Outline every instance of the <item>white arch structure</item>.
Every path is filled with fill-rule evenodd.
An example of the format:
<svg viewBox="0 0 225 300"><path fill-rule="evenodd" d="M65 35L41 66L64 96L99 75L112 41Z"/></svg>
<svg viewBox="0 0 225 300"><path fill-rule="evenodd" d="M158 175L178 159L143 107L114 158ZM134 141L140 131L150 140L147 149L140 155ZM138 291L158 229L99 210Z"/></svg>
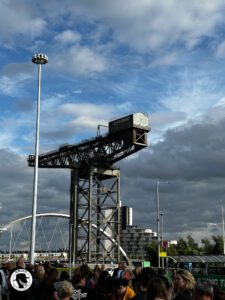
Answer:
<svg viewBox="0 0 225 300"><path fill-rule="evenodd" d="M32 216L30 214L29 216L23 217L15 220L6 225L1 228L0 227L0 232L10 230L14 225L23 221L30 220L31 220ZM36 216L37 218L46 217L57 217L61 218L70 219L70 215L69 214L55 213L43 213L41 214L37 214ZM113 243L117 245L117 242L106 232L102 229L99 230ZM120 251L123 255L129 264L130 261L129 258L126 253L120 245ZM94 224L91 226L97 230L97 226Z"/></svg>

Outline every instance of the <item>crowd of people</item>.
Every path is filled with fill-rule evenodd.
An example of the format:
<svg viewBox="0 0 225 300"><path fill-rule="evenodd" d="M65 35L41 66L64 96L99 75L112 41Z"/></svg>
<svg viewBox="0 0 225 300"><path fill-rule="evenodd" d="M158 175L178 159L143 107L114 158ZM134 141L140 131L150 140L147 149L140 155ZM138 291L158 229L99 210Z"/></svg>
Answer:
<svg viewBox="0 0 225 300"><path fill-rule="evenodd" d="M225 300L225 292L218 287L213 285L208 281L202 281L196 282L192 274L186 270L178 270L171 272L164 269L155 270L149 267L142 268L140 267L130 268L121 262L111 275L104 265L96 265L92 271L86 264L82 265L74 270L71 277L67 271L59 271L48 263L41 265L25 265L23 257L20 257L14 266L11 262L3 264L0 270L0 300L69 300L73 299L100 300L127 300L131 299L138 300ZM11 277L14 271L23 269L28 270L32 277L32 284L28 289L18 290L12 287L12 282Z"/></svg>

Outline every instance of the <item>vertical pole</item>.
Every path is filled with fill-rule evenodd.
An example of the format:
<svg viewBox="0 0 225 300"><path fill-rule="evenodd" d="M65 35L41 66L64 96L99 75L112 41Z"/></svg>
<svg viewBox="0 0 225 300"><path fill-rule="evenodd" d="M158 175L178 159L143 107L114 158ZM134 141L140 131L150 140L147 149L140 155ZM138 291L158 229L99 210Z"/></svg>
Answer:
<svg viewBox="0 0 225 300"><path fill-rule="evenodd" d="M101 192L100 191L101 187L99 182L97 182L97 190L96 201L97 207L96 205L97 221L97 225L96 242L96 253L97 263L99 263L100 257L100 235L101 235L100 231L101 221L100 222L101 207L100 196Z"/></svg>
<svg viewBox="0 0 225 300"><path fill-rule="evenodd" d="M92 247L91 243L92 239L92 201L93 183L93 173L91 170L89 180L89 191L88 208L88 243L87 263L91 263L91 259L92 253L91 249Z"/></svg>
<svg viewBox="0 0 225 300"><path fill-rule="evenodd" d="M159 214L161 215L161 244L163 250L163 213ZM162 257L162 268L164 268L164 257Z"/></svg>
<svg viewBox="0 0 225 300"><path fill-rule="evenodd" d="M10 227L10 245L9 249L10 247L9 252L9 259L11 259L12 249L12 232L13 228Z"/></svg>
<svg viewBox="0 0 225 300"><path fill-rule="evenodd" d="M77 223L77 215L78 195L78 187L79 183L78 178L78 170L76 169L72 169L71 172L71 176L70 197L70 217L69 230L70 234L69 243L69 249L70 253L69 253L71 268L74 268L77 258L77 232L78 228Z"/></svg>
<svg viewBox="0 0 225 300"><path fill-rule="evenodd" d="M71 279L72 273L72 226L73 226L71 222L69 222L69 274Z"/></svg>
<svg viewBox="0 0 225 300"><path fill-rule="evenodd" d="M33 190L33 196L32 215L31 230L31 234L30 255L30 264L34 264L35 241L36 231L36 220L37 200L37 195L38 175L38 166L39 146L39 137L40 117L40 101L41 81L41 64L38 64L38 90L37 103L36 124L36 129L35 150L35 164L34 169Z"/></svg>
<svg viewBox="0 0 225 300"><path fill-rule="evenodd" d="M121 211L120 202L121 204L120 197L120 174L119 172L117 179L117 204L116 202L117 208L117 239L117 260L119 264L121 258L120 253L121 236L120 234L121 230Z"/></svg>
<svg viewBox="0 0 225 300"><path fill-rule="evenodd" d="M223 241L223 253L225 256L225 238L224 233L225 235L224 226L224 216L223 203L222 206L222 227Z"/></svg>
<svg viewBox="0 0 225 300"><path fill-rule="evenodd" d="M158 185L159 187L159 181L156 181L156 193L157 209L157 244L158 260L158 266L160 269L160 240L159 225L160 220L159 219L159 190Z"/></svg>

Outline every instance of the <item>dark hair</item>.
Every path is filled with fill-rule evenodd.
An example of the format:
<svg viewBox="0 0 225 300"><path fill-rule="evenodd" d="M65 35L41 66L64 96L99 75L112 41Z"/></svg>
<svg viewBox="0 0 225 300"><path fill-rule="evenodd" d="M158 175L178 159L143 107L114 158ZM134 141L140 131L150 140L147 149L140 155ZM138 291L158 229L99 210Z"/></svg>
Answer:
<svg viewBox="0 0 225 300"><path fill-rule="evenodd" d="M161 279L162 279L165 284L165 285L168 291L171 287L170 283L167 277L165 276L167 275L159 275L161 276L157 276Z"/></svg>
<svg viewBox="0 0 225 300"><path fill-rule="evenodd" d="M196 296L204 296L206 295L212 298L213 298L213 294L214 294L213 290L213 286L209 281L205 280L201 280L199 281L198 281L195 287L194 294Z"/></svg>
<svg viewBox="0 0 225 300"><path fill-rule="evenodd" d="M46 280L47 284L51 285L51 284L55 282L58 275L58 270L55 268L51 268L48 272L48 274Z"/></svg>
<svg viewBox="0 0 225 300"><path fill-rule="evenodd" d="M80 283L80 282L84 277L85 279L84 274L81 273L79 269L75 271L73 276L72 278L72 282L74 286L75 286Z"/></svg>
<svg viewBox="0 0 225 300"><path fill-rule="evenodd" d="M114 299L116 291L115 290L115 285L114 281L116 281L111 277L107 277L107 278L103 287L102 294L102 298L103 300L107 300Z"/></svg>
<svg viewBox="0 0 225 300"><path fill-rule="evenodd" d="M168 291L164 282L160 277L155 277L150 280L150 281L147 288L147 300L154 300L156 297L159 298L163 299L168 300Z"/></svg>
<svg viewBox="0 0 225 300"><path fill-rule="evenodd" d="M145 267L147 268L143 268L141 271L140 278L141 283L143 287L147 287L148 284L151 278L156 276L156 275L155 271L151 268L149 267Z"/></svg>
<svg viewBox="0 0 225 300"><path fill-rule="evenodd" d="M98 284L100 284L100 285L105 283L107 277L110 276L108 271L101 271L101 272L98 279Z"/></svg>
<svg viewBox="0 0 225 300"><path fill-rule="evenodd" d="M70 275L69 277L69 273L66 271L62 271L60 275L60 281L61 281L67 280L68 282Z"/></svg>
<svg viewBox="0 0 225 300"><path fill-rule="evenodd" d="M80 266L80 271L83 277L87 277L91 272L91 271L88 265L86 264L84 264Z"/></svg>
<svg viewBox="0 0 225 300"><path fill-rule="evenodd" d="M115 287L126 286L128 285L128 280L124 278L122 279L114 279L114 283Z"/></svg>

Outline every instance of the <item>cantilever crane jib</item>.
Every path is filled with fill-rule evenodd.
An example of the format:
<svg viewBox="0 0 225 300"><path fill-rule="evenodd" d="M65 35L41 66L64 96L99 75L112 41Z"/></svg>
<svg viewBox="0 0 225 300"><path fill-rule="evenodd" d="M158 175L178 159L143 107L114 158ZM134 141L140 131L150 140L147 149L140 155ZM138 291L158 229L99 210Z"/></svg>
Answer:
<svg viewBox="0 0 225 300"><path fill-rule="evenodd" d="M116 162L138 151L147 146L147 134L149 131L148 120L148 116L139 112L140 113L135 113L122 118L116 119L109 122L108 126L109 130L107 135L99 136L81 142L77 144L64 144L59 147L59 149L39 155L39 168L71 168L71 169L87 165L99 165L97 166L106 165L111 166ZM28 166L34 166L35 156L31 154L28 158Z"/></svg>

